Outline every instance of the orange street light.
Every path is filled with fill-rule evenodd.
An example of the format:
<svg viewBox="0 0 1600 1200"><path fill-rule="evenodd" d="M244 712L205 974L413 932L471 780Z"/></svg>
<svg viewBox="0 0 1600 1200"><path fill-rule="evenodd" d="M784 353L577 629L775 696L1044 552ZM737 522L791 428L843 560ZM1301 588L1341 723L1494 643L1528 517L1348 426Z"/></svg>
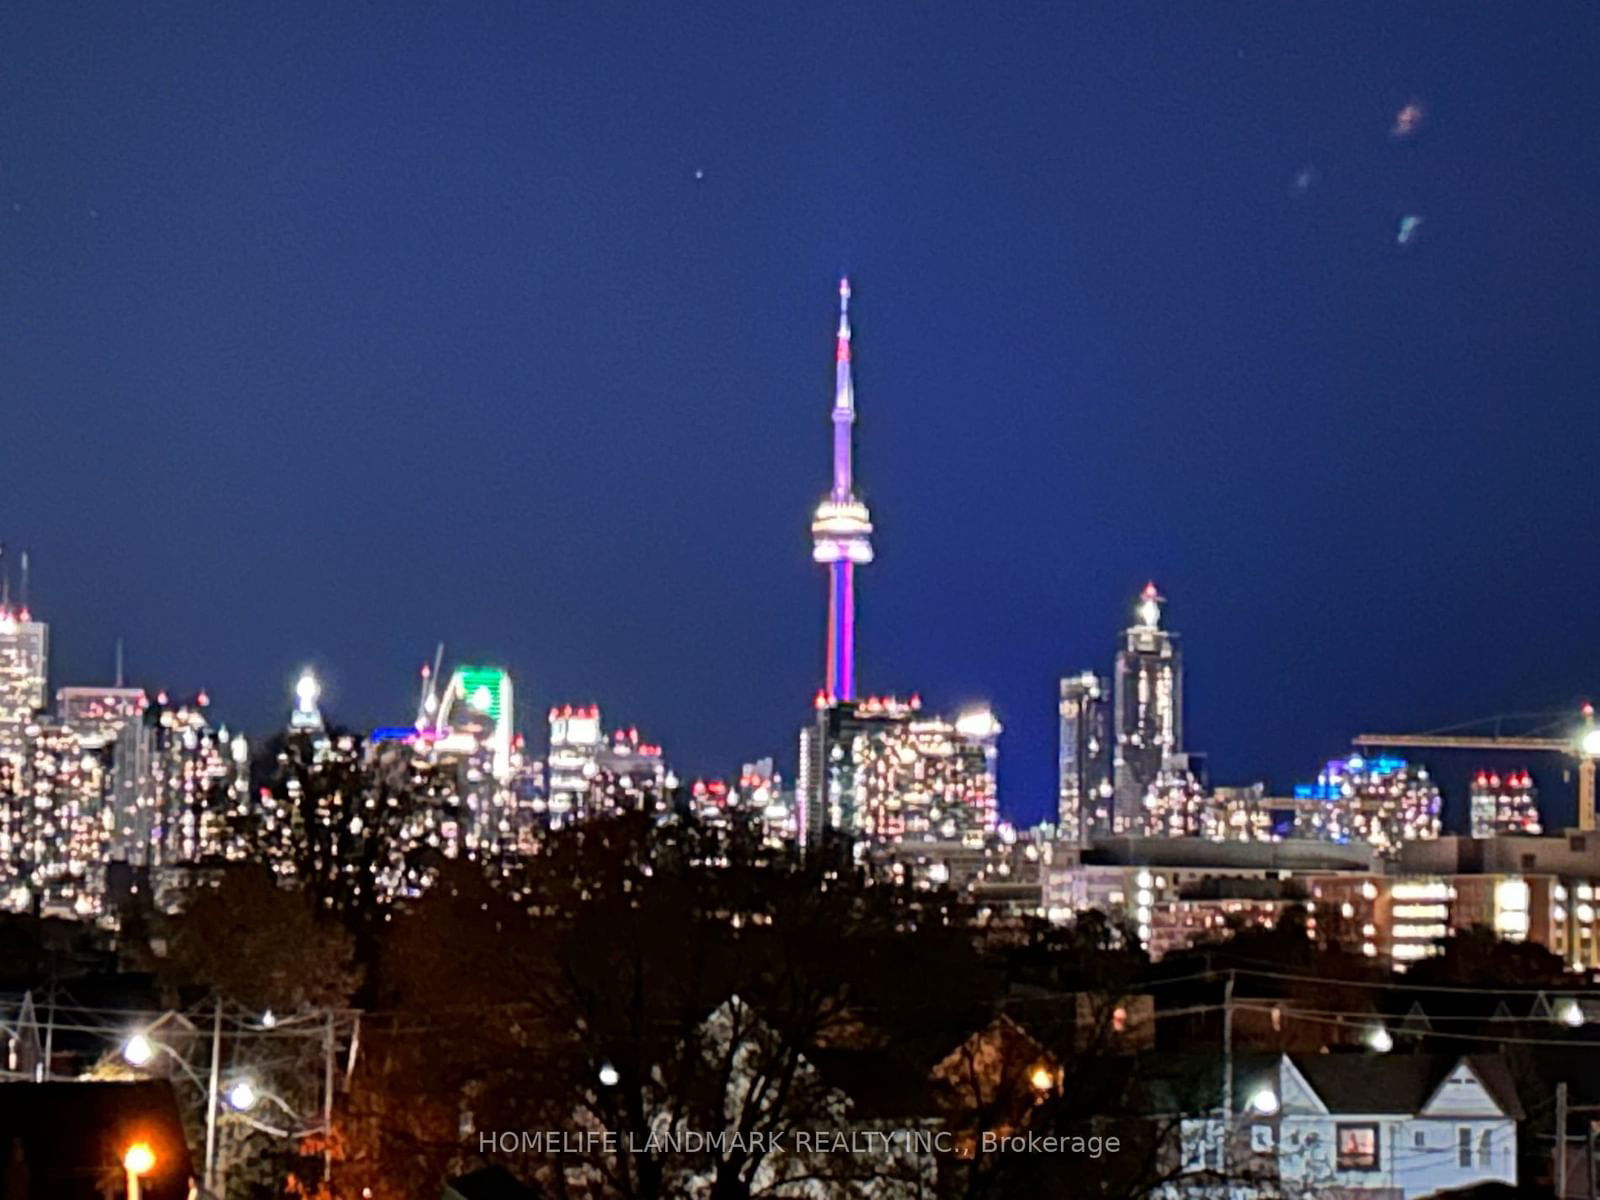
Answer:
<svg viewBox="0 0 1600 1200"><path fill-rule="evenodd" d="M123 1157L123 1166L127 1175L127 1200L140 1200L140 1188L139 1177L150 1173L156 1165L156 1156L150 1144L144 1141L137 1141L128 1146Z"/></svg>

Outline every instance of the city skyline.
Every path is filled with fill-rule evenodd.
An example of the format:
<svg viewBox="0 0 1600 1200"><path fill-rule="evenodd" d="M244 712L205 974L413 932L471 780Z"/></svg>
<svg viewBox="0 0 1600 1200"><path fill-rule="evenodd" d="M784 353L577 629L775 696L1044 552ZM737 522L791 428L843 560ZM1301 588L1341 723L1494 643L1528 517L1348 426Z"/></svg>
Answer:
<svg viewBox="0 0 1600 1200"><path fill-rule="evenodd" d="M125 638L129 679L207 689L239 725L271 728L304 662L324 675L329 715L359 725L403 720L417 667L442 637L462 662L503 662L532 704L593 700L650 730L692 773L786 751L823 659L806 519L822 489L828 286L848 272L860 314L858 455L879 544L861 605L860 681L880 691L917 689L944 710L987 701L1006 726L1001 786L1036 818L1055 807L1058 679L1105 660L1132 593L1155 578L1185 639L1187 729L1219 780L1303 780L1361 728L1430 728L1498 712L1564 708L1593 691L1600 636L1573 598L1593 590L1582 489L1596 425L1586 314L1598 272L1585 214L1600 182L1582 115L1596 108L1593 22L1440 21L1422 12L1268 20L1058 12L1006 24L959 12L914 21L828 8L722 22L488 11L471 30L438 14L305 14L324 39L225 12L184 19L11 13L3 252L5 537L35 554L33 608L52 623L59 683L110 681L115 638ZM262 66L219 90L213 64L233 58ZM618 70L595 70L580 48L601 44Z"/></svg>

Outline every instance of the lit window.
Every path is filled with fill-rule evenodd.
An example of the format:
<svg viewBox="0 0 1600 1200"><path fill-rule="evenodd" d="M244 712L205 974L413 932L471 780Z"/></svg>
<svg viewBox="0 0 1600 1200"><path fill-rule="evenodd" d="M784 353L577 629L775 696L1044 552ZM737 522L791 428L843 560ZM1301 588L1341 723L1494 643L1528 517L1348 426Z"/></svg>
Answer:
<svg viewBox="0 0 1600 1200"><path fill-rule="evenodd" d="M1336 1127L1337 1145L1337 1156L1336 1165L1339 1170L1360 1171L1375 1171L1379 1166L1378 1131L1376 1124L1341 1124Z"/></svg>

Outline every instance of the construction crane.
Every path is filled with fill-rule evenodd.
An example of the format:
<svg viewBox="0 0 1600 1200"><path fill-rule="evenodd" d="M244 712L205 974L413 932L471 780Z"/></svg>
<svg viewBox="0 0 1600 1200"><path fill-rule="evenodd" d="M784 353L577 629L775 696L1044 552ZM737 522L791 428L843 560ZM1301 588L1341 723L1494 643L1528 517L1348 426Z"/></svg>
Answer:
<svg viewBox="0 0 1600 1200"><path fill-rule="evenodd" d="M1585 703L1581 711L1581 723L1571 734L1559 737L1523 735L1463 735L1444 730L1427 733L1399 734L1362 733L1352 740L1357 747L1386 747L1428 749L1473 749L1562 753L1576 760L1578 765L1578 826L1580 830L1593 830L1596 826L1596 761L1600 756L1600 729L1595 726L1594 706Z"/></svg>

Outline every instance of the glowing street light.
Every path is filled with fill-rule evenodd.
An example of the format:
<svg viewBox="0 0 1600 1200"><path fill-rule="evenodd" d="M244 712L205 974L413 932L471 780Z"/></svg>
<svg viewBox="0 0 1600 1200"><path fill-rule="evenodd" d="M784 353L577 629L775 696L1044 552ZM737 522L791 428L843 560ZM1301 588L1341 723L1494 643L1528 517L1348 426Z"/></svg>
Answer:
<svg viewBox="0 0 1600 1200"><path fill-rule="evenodd" d="M246 1112L254 1108L259 1098L256 1089L249 1079L241 1079L231 1085L226 1095L229 1106L238 1112Z"/></svg>
<svg viewBox="0 0 1600 1200"><path fill-rule="evenodd" d="M156 1055L156 1045L142 1033L133 1035L125 1044L122 1051L124 1059L133 1066L140 1067L148 1065Z"/></svg>
<svg viewBox="0 0 1600 1200"><path fill-rule="evenodd" d="M608 1088L616 1086L620 1081L620 1075L616 1068L609 1062L605 1062L599 1067L598 1078L601 1085Z"/></svg>
<svg viewBox="0 0 1600 1200"><path fill-rule="evenodd" d="M1047 1093L1053 1088L1055 1081L1054 1075L1046 1064L1040 1063L1032 1068L1029 1077L1029 1083L1036 1092Z"/></svg>
<svg viewBox="0 0 1600 1200"><path fill-rule="evenodd" d="M128 1146L123 1159L124 1169L134 1175L147 1175L154 1169L156 1159L154 1152L148 1142L138 1141Z"/></svg>
<svg viewBox="0 0 1600 1200"><path fill-rule="evenodd" d="M1392 1050L1394 1044L1392 1036L1384 1026L1377 1026L1369 1032L1366 1039L1368 1046L1373 1050L1379 1053L1387 1053Z"/></svg>
<svg viewBox="0 0 1600 1200"><path fill-rule="evenodd" d="M1279 1101L1275 1092L1269 1087L1263 1086L1250 1095L1247 1101L1248 1108L1253 1112L1263 1116L1271 1116L1279 1110Z"/></svg>
<svg viewBox="0 0 1600 1200"><path fill-rule="evenodd" d="M137 1141L128 1146L123 1157L122 1164L126 1174L128 1200L140 1200L141 1191L139 1179L154 1170L156 1163L156 1156L150 1144L144 1141Z"/></svg>

